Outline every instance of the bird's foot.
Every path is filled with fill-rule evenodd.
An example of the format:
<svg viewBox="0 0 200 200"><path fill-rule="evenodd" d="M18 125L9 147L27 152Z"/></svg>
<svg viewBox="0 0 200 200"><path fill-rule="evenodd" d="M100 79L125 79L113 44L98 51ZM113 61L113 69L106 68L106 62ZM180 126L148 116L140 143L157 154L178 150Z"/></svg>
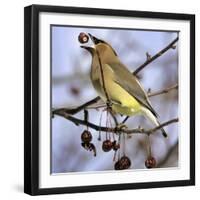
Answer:
<svg viewBox="0 0 200 200"><path fill-rule="evenodd" d="M106 102L107 108L112 110L112 105L114 104L110 101L108 101Z"/></svg>
<svg viewBox="0 0 200 200"><path fill-rule="evenodd" d="M124 130L129 128L123 123L121 123L117 125L116 128L118 130Z"/></svg>

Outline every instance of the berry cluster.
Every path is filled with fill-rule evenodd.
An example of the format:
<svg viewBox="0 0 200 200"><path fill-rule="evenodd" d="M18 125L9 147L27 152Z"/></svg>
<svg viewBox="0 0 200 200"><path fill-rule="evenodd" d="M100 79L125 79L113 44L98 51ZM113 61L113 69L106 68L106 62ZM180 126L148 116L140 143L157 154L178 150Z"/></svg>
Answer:
<svg viewBox="0 0 200 200"><path fill-rule="evenodd" d="M112 143L112 141L108 139L104 141L103 140L102 146L102 150L105 152L109 152L112 148L115 152L116 151L120 148L120 144L116 142L116 141L115 139Z"/></svg>

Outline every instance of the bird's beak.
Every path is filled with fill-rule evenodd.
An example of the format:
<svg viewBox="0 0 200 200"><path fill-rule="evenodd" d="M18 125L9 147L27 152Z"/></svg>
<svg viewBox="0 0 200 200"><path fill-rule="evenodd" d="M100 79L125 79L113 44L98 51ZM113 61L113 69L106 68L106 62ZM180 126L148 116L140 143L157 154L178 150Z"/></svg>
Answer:
<svg viewBox="0 0 200 200"><path fill-rule="evenodd" d="M92 41L95 45L101 42L101 40L100 40L89 33L88 34L90 37Z"/></svg>
<svg viewBox="0 0 200 200"><path fill-rule="evenodd" d="M79 46L84 49L85 49L91 53L93 52L93 48L88 46Z"/></svg>

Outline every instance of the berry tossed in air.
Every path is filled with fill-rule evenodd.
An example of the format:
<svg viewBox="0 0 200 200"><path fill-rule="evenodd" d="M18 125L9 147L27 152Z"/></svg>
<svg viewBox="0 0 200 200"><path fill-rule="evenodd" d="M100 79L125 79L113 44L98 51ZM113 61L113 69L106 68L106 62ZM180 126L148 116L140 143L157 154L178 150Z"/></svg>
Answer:
<svg viewBox="0 0 200 200"><path fill-rule="evenodd" d="M86 130L85 129L81 135L81 139L83 143L87 143L91 142L92 138L92 135L90 131Z"/></svg>
<svg viewBox="0 0 200 200"><path fill-rule="evenodd" d="M156 161L154 157L150 156L150 158L149 156L145 162L146 169L147 167L148 169L156 167Z"/></svg>
<svg viewBox="0 0 200 200"><path fill-rule="evenodd" d="M111 150L112 148L112 142L109 140L105 140L104 142L103 140L102 147L103 151L107 152Z"/></svg>
<svg viewBox="0 0 200 200"><path fill-rule="evenodd" d="M122 167L122 169L126 169L130 168L131 164L131 163L130 159L126 156L123 156L122 158L121 156L120 163Z"/></svg>
<svg viewBox="0 0 200 200"><path fill-rule="evenodd" d="M78 37L79 42L83 44L83 43L87 43L89 39L88 35L86 34L87 33L81 32Z"/></svg>

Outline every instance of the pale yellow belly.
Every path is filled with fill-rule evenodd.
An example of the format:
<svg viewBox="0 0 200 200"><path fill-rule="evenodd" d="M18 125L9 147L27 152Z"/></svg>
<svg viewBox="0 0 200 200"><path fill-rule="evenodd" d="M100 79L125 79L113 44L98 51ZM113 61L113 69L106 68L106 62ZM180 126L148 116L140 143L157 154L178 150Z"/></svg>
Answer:
<svg viewBox="0 0 200 200"><path fill-rule="evenodd" d="M107 79L105 79L105 82L106 90L109 96L109 98L112 102L113 103L112 107L115 112L121 114L129 116L134 115L140 112L140 111L141 106L136 99L123 89L123 88L113 81L111 81ZM103 88L101 86L99 81L95 81L94 83L93 81L93 85L98 94L102 99L104 102L108 102L107 101Z"/></svg>
<svg viewBox="0 0 200 200"><path fill-rule="evenodd" d="M112 81L113 82L109 81L107 83L107 90L110 96L111 100L120 102L120 104L116 104L114 103L112 107L115 112L125 115L129 116L134 115L140 112L141 105L140 104L137 100L126 91L120 86L116 83Z"/></svg>

